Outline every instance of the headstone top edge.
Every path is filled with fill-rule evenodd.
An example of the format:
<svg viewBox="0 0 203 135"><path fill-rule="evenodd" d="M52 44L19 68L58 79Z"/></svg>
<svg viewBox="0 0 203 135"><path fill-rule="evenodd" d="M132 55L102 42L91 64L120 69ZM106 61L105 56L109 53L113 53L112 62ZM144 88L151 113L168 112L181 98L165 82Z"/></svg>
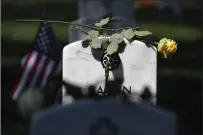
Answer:
<svg viewBox="0 0 203 135"><path fill-rule="evenodd" d="M95 105L97 104L98 106L102 104L107 104L111 106L114 106L116 104L120 106L126 106L127 102L126 104L124 104L120 101L115 98L106 98L106 99L101 101L95 102L94 99L86 99L74 101L73 103L65 105L57 106L49 108L44 110L40 113L40 112L33 116L36 117L34 118L40 119L47 114L52 115L59 111L64 110L65 108L65 110L69 108L70 109L76 105L82 105L83 107L85 106L87 107L95 104ZM160 107L158 107L145 101L141 101L143 102L129 103L130 106L134 105L140 109L153 110L154 113L159 114L161 115L159 116L167 117L174 120L175 122L176 118L176 115L174 113L164 109ZM48 113L51 112L53 113ZM51 110L53 111L50 111Z"/></svg>
<svg viewBox="0 0 203 135"><path fill-rule="evenodd" d="M78 40L80 41L76 41L66 45L63 47L63 52L64 52L68 49L74 47L76 45L81 44L82 40Z"/></svg>
<svg viewBox="0 0 203 135"><path fill-rule="evenodd" d="M65 49L67 49L71 48L80 44L82 44L82 40L78 40L78 41L73 42L64 46L63 51L63 52L67 50ZM135 40L131 43L129 43L129 41L125 38L124 37L124 42L128 45L130 44L134 44L139 43L140 45L140 43L144 45L145 45L147 44L139 40ZM151 45L151 48L152 46L154 50L155 49L157 48ZM98 37L101 38L103 37Z"/></svg>

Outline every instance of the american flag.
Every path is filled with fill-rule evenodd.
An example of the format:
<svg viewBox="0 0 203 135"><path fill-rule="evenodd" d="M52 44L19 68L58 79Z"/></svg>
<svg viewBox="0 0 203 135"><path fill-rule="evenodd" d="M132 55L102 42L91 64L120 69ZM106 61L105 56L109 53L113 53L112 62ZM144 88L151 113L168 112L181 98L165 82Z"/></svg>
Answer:
<svg viewBox="0 0 203 135"><path fill-rule="evenodd" d="M17 100L18 97L22 90L24 90L30 88L44 88L46 85L49 78L55 74L60 73L62 68L61 61L61 57L60 53L57 53L57 51L60 52L60 50L55 48L57 48L56 39L54 32L50 24L49 24L45 22L41 22L39 28L37 35L34 42L34 47L32 51L28 53L22 58L21 63L22 71L20 79L18 80L11 93L11 96L13 100Z"/></svg>

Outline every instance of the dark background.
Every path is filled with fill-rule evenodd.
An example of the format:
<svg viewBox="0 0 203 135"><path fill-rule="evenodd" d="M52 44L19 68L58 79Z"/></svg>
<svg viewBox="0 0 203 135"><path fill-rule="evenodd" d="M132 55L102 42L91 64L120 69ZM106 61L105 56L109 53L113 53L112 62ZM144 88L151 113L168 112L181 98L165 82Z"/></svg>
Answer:
<svg viewBox="0 0 203 135"><path fill-rule="evenodd" d="M170 59L164 60L158 60L158 105L175 112L178 116L178 127L180 135L201 135L202 119L202 79L203 77L201 64L202 62L202 37L200 29L201 23L201 5L199 1L195 0L185 0L180 2L183 13L181 17L176 17L170 8L168 8L164 11L160 12L155 5L148 7L144 7L135 2L135 23L142 28L150 31L159 37L166 37L171 38L178 42L178 49L174 56ZM72 21L77 19L77 5L75 2L71 1L51 3L44 3L26 2L29 4L23 4L23 2L15 4L11 0L2 4L2 31L1 35L2 41L2 64L1 62L2 71L2 134L6 135L19 134L19 123L23 123L16 117L16 113L14 110L14 102L11 101L8 96L11 89L20 73L20 58L24 55L33 47L33 40L37 30L39 23L31 23L15 22L15 19L40 19L43 11L43 5L46 4L47 6L46 18L50 20L55 20ZM68 25L60 24L53 24L53 27L59 40L59 43L64 45L68 44Z"/></svg>

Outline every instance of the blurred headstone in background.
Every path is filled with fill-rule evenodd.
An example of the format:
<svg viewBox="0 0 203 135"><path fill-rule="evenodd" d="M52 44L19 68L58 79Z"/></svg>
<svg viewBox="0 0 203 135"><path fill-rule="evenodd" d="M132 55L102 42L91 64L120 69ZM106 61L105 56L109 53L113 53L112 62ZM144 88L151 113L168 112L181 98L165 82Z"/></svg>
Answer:
<svg viewBox="0 0 203 135"><path fill-rule="evenodd" d="M78 100L69 105L54 107L50 108L35 115L32 120L31 125L30 135L85 135L176 135L176 117L174 114L145 102L135 103L122 103L122 101L117 100L114 98L109 98L99 101L88 99Z"/></svg>
<svg viewBox="0 0 203 135"><path fill-rule="evenodd" d="M182 9L180 4L180 0L158 0L156 1L157 3L158 8L162 13L165 9L166 11L166 8L170 7L171 8L173 13L177 18L182 16Z"/></svg>
<svg viewBox="0 0 203 135"><path fill-rule="evenodd" d="M134 20L134 4L133 0L77 0L78 4L78 20L75 20L74 23L81 24L92 24L99 20L105 14L111 12L113 15L114 16L121 18L121 21L113 24L113 28L126 27L135 27ZM79 31L75 31L71 25L68 30L69 42L69 43L77 41L82 39L83 35L84 34ZM88 30L87 28L83 28L84 30Z"/></svg>

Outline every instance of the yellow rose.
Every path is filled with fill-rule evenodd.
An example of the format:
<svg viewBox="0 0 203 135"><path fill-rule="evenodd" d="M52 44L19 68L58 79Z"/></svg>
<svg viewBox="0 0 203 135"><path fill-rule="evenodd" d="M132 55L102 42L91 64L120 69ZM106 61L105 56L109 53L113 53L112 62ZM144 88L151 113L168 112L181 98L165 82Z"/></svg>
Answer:
<svg viewBox="0 0 203 135"><path fill-rule="evenodd" d="M158 52L162 54L164 57L165 58L167 58L167 56L171 56L172 55L176 52L177 48L177 43L173 40L165 38L164 38L159 41L160 42L155 44L159 45L157 47Z"/></svg>

